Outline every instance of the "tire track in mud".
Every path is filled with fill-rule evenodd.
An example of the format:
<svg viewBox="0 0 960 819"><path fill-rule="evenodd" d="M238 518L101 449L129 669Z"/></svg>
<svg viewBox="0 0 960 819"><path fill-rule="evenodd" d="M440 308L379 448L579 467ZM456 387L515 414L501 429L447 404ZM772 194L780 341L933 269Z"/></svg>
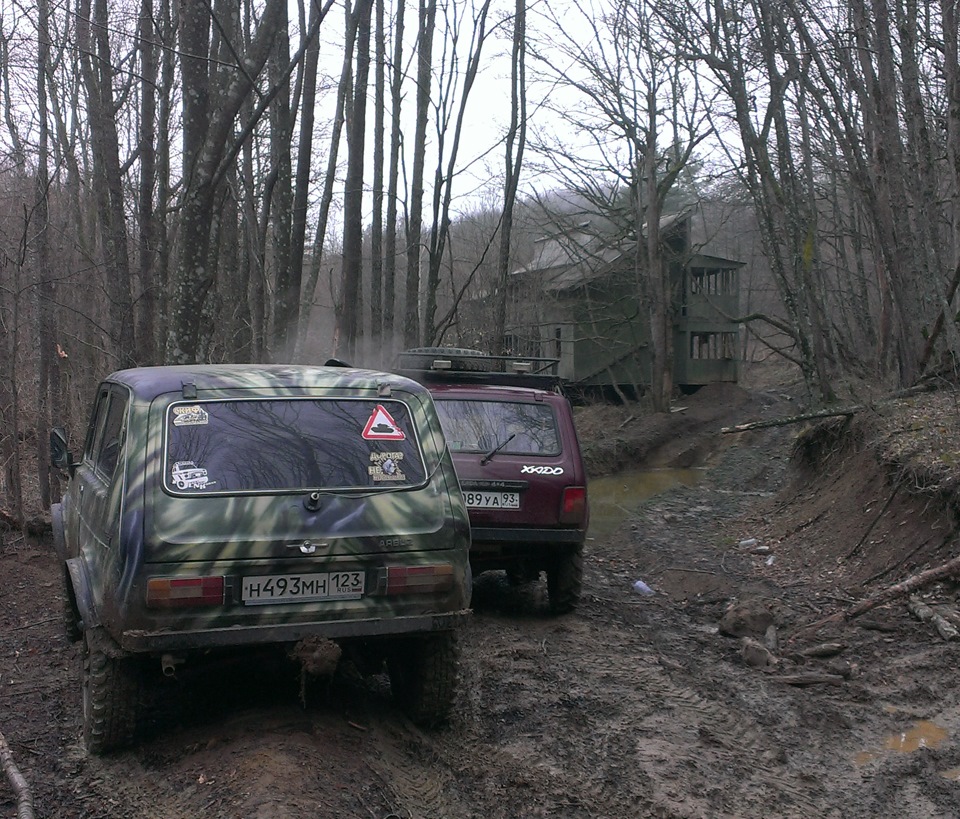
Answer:
<svg viewBox="0 0 960 819"><path fill-rule="evenodd" d="M722 662L708 644L688 635L691 628L655 622L656 636L651 638L648 623L636 622L636 609L627 611L616 605L597 616L588 612L565 621L521 622L474 634L475 649L488 656L478 675L494 677L487 689L510 685L514 709L522 714L526 709L546 720L567 718L578 724L536 738L522 722L514 731L508 724L495 749L482 737L485 773L506 783L528 780L531 793L541 796L563 790L586 797L563 816L639 816L638 809L666 819L700 816L748 816L761 804L769 807L764 815L785 817L830 816L814 783L807 783L788 767L775 737L738 703L721 700L722 692L702 691L686 683L712 684L711 677L690 672L677 660L701 655L706 663ZM466 713L481 730L491 734L490 717L497 707L475 682L470 687ZM652 617L674 618L677 612L653 612ZM729 787L732 770L739 784L734 793ZM513 713L501 705L502 713L509 718ZM455 751L447 746L444 757Z"/></svg>
<svg viewBox="0 0 960 819"><path fill-rule="evenodd" d="M612 666L623 679L629 678L637 688L656 693L663 710L652 717L640 714L623 726L623 731L639 737L652 735L657 739L652 745L638 739L635 744L636 757L655 782L661 780L664 785L662 793L655 793L654 805L666 815L680 817L693 815L716 816L719 802L724 804L732 816L750 815L751 809L760 804L767 806L763 815L789 817L830 816L815 785L805 783L786 767L782 752L775 740L751 715L730 704L675 680L678 674L694 679L680 662L665 657L659 644L664 642L661 635L654 645L644 645L644 654L657 653L655 662L635 663L622 661L626 648L608 652ZM737 794L718 794L713 774L722 773L719 781L728 780L731 771L737 771L741 778ZM676 644L691 655L696 649L708 662L715 659L704 646L690 646L688 638Z"/></svg>
<svg viewBox="0 0 960 819"><path fill-rule="evenodd" d="M674 710L674 719L696 730L701 746L709 747L709 755L715 762L710 768L720 766L728 770L739 770L743 772L740 796L746 804L778 805L786 812L776 814L769 812L764 815L791 817L828 816L814 787L794 780L792 773L786 769L778 751L755 721L740 713L732 712L727 706L703 697L699 692L688 688L670 686L663 694L666 701ZM691 751L702 759L704 755L691 746ZM754 795L745 795L744 790Z"/></svg>
<svg viewBox="0 0 960 819"><path fill-rule="evenodd" d="M442 761L438 745L423 734L411 724L403 731L382 724L372 729L372 740L375 745L375 755L367 761L368 766L378 775L384 786L396 799L396 815L417 819L437 819L441 817L466 816L466 812L453 793L453 775Z"/></svg>

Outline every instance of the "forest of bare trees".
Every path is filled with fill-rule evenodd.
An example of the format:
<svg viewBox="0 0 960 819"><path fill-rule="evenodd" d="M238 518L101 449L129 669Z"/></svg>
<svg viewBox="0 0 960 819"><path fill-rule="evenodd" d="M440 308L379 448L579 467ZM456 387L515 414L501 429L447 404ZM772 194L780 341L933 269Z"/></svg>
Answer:
<svg viewBox="0 0 960 819"><path fill-rule="evenodd" d="M597 216L636 241L636 281L651 329L653 408L668 407L671 387L671 295L657 233L660 215L680 205L708 201L742 216L716 228L734 246L746 219L761 251L748 260L772 297L744 302L743 331L797 366L814 401L828 403L849 375L893 387L908 386L932 369L953 368L960 351L960 81L958 0L550 0L537 4L499 0L344 0L72 0L64 4L0 0L0 511L21 521L58 492L46 464L47 432L54 421L78 432L97 379L123 366L202 361L313 361L333 356L388 367L398 347L429 344L480 345L498 353L507 333L507 281L532 255L533 239Z"/></svg>

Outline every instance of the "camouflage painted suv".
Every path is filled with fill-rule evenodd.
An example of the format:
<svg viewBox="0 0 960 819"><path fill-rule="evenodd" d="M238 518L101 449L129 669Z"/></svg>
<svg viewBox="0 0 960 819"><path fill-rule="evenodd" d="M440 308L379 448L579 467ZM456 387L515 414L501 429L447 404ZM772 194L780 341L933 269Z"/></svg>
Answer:
<svg viewBox="0 0 960 819"><path fill-rule="evenodd" d="M578 605L582 587L583 549L589 518L586 477L570 403L563 394L560 381L554 373L556 359L493 356L458 348L420 348L401 353L398 371L422 382L433 395L469 510L472 529L471 561L475 574L490 569L505 569L511 584L532 582L545 571L550 608L556 613L567 613Z"/></svg>
<svg viewBox="0 0 960 819"><path fill-rule="evenodd" d="M112 373L99 387L81 458L74 461L61 428L51 434L52 460L71 475L61 502L52 507L55 543L65 571L68 634L83 641L83 727L88 750L100 754L134 739L142 688L152 670L169 675L199 654L267 644L283 644L297 657L348 654L360 668L378 672L386 664L395 697L415 721L428 725L443 721L452 706L457 676L457 628L468 612L470 589L468 513L430 394L420 384L396 375L338 367L246 366L145 367Z"/></svg>

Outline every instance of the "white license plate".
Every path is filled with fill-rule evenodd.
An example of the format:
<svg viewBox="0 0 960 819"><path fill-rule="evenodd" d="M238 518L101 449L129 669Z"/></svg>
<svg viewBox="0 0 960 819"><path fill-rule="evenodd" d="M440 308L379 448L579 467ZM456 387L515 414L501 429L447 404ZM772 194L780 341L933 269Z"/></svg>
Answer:
<svg viewBox="0 0 960 819"><path fill-rule="evenodd" d="M364 571L341 571L325 573L249 576L242 579L241 598L245 605L256 605L307 601L358 599L362 597L364 590Z"/></svg>
<svg viewBox="0 0 960 819"><path fill-rule="evenodd" d="M520 504L519 492L497 492L475 491L464 491L464 497L468 508L483 509L520 509Z"/></svg>

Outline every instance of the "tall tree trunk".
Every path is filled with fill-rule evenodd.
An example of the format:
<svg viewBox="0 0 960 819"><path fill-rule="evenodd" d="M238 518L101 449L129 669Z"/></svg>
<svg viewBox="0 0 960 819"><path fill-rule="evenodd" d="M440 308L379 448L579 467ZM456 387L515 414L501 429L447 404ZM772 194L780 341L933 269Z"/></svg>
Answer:
<svg viewBox="0 0 960 819"><path fill-rule="evenodd" d="M211 240L218 216L216 212L217 190L240 147L231 137L237 114L269 57L282 22L286 19L285 0L267 0L256 32L242 56L243 71L218 59L222 76L218 77L215 96L211 97L210 8L202 3L185 3L181 10L179 33L183 90L183 139L184 177L178 232L178 256L172 290L173 295L166 342L166 360L171 363L191 363L201 359L213 334L213 327L205 323L207 300L215 285L217 274Z"/></svg>
<svg viewBox="0 0 960 819"><path fill-rule="evenodd" d="M501 223L497 267L497 285L494 310L493 352L506 356L506 322L509 278L511 262L511 248L515 205L526 140L526 0L516 0L511 55L511 95L510 122L505 140L504 189L504 202Z"/></svg>
<svg viewBox="0 0 960 819"><path fill-rule="evenodd" d="M657 103L655 99L647 99L648 120L644 128L646 137L640 165L641 173L637 182L639 188L644 189L643 201L638 200L637 225L638 245L643 249L638 252L642 257L641 267L648 282L651 363L650 384L653 412L669 412L673 386L673 350L670 266L663 254L660 224L663 206L658 193ZM646 231L642 238L640 232L645 220Z"/></svg>
<svg viewBox="0 0 960 819"><path fill-rule="evenodd" d="M307 36L311 38L305 54L303 74L298 152L293 213L288 283L289 293L282 298L282 303L291 305L290 313L282 318L287 329L283 347L292 355L299 344L301 308L300 304L305 253L306 229L315 116L316 93L320 45L317 32L322 16L320 5L314 0L310 5L310 20Z"/></svg>
<svg viewBox="0 0 960 819"><path fill-rule="evenodd" d="M344 38L344 49L330 140L330 147L319 206L317 225L312 251L312 258L301 318L301 323L305 328L309 326L312 303L318 282L323 259L324 248L336 177L340 141L345 119L345 110L352 81L352 63L358 23L357 11L347 8L346 27ZM305 333L301 333L295 355L295 361L302 361L304 356L303 344Z"/></svg>
<svg viewBox="0 0 960 819"><path fill-rule="evenodd" d="M362 333L362 245L363 241L362 204L366 123L365 117L370 58L370 23L373 0L358 0L355 12L358 20L356 44L356 69L350 117L347 124L348 163L344 194L344 218L342 288L342 315L341 330L344 353L350 361L358 354L357 342Z"/></svg>
<svg viewBox="0 0 960 819"><path fill-rule="evenodd" d="M153 0L142 0L138 38L142 80L139 84L141 97L139 149L140 155L140 176L138 209L139 233L139 270L140 292L138 319L139 335L138 341L139 359L142 363L157 363L156 319L158 306L156 272L158 234L153 199L156 180L157 161L156 102L158 70L158 38L153 25L154 9Z"/></svg>
<svg viewBox="0 0 960 819"><path fill-rule="evenodd" d="M383 336L391 347L396 343L395 330L398 211L400 147L401 143L402 82L404 75L402 66L405 11L405 0L397 0L391 80L391 117L389 163L387 186L384 252L384 303Z"/></svg>
<svg viewBox="0 0 960 819"><path fill-rule="evenodd" d="M371 347L378 350L376 363L379 367L387 364L386 357L392 350L384 345L383 322L383 206L385 103L386 37L384 0L375 0L375 35L374 39L375 63L375 84L373 168L370 283Z"/></svg>
<svg viewBox="0 0 960 819"><path fill-rule="evenodd" d="M274 318L271 339L271 360L278 361L291 360L296 337L295 317L299 309L299 284L291 268L291 248L293 199L291 150L293 127L290 104L290 86L285 74L290 61L290 50L287 15L285 6L283 20L279 28L268 70L271 84L280 88L270 108L270 129L271 173L274 179L270 197L264 197L264 207L268 209L272 250L271 259L275 281Z"/></svg>
<svg viewBox="0 0 960 819"><path fill-rule="evenodd" d="M406 288L404 342L407 347L418 345L421 335L420 296L420 260L422 249L422 219L426 149L426 133L432 85L432 50L436 16L436 0L420 0L417 46L417 85L413 167L411 181L410 206L406 231L407 251Z"/></svg>
<svg viewBox="0 0 960 819"><path fill-rule="evenodd" d="M175 49L177 26L175 5L169 0L160 0L158 13L160 41L164 46L160 50L160 81L156 155L157 205L159 213L165 214L172 207L170 132L175 70ZM157 218L156 223L157 234L156 239L157 246L155 276L157 292L157 311L160 319L157 323L155 344L158 363L163 359L164 340L160 328L165 326L170 313L170 304L168 287L171 253L170 235L167 218Z"/></svg>
<svg viewBox="0 0 960 819"><path fill-rule="evenodd" d="M960 287L960 7L955 0L940 0L942 30L943 34L943 68L944 82L947 166L951 181L950 189L952 201L950 231L954 253L952 264L953 273L945 289L945 306L940 310L927 340L920 363L921 369L926 368L932 359L935 347L945 327L953 320L955 295ZM960 360L960 351L953 350L954 361Z"/></svg>
<svg viewBox="0 0 960 819"><path fill-rule="evenodd" d="M54 334L55 318L54 314L55 294L54 276L51 266L49 219L49 139L46 77L48 72L50 42L48 0L38 0L38 49L36 82L39 120L35 213L34 217L37 265L37 302L38 374L35 436L39 493L43 508L50 506L52 491L56 488L56 478L50 467L48 441L52 410L59 411L59 407L52 406L59 400L59 375Z"/></svg>
<svg viewBox="0 0 960 819"><path fill-rule="evenodd" d="M122 367L134 364L136 360L132 314L131 278L125 211L113 88L113 67L109 37L110 28L107 12L107 0L94 0L95 38L91 37L90 0L80 0L77 21L77 34L81 55L80 63L85 83L95 171L92 182L96 195L104 257L104 269L109 310L109 329L118 365Z"/></svg>

